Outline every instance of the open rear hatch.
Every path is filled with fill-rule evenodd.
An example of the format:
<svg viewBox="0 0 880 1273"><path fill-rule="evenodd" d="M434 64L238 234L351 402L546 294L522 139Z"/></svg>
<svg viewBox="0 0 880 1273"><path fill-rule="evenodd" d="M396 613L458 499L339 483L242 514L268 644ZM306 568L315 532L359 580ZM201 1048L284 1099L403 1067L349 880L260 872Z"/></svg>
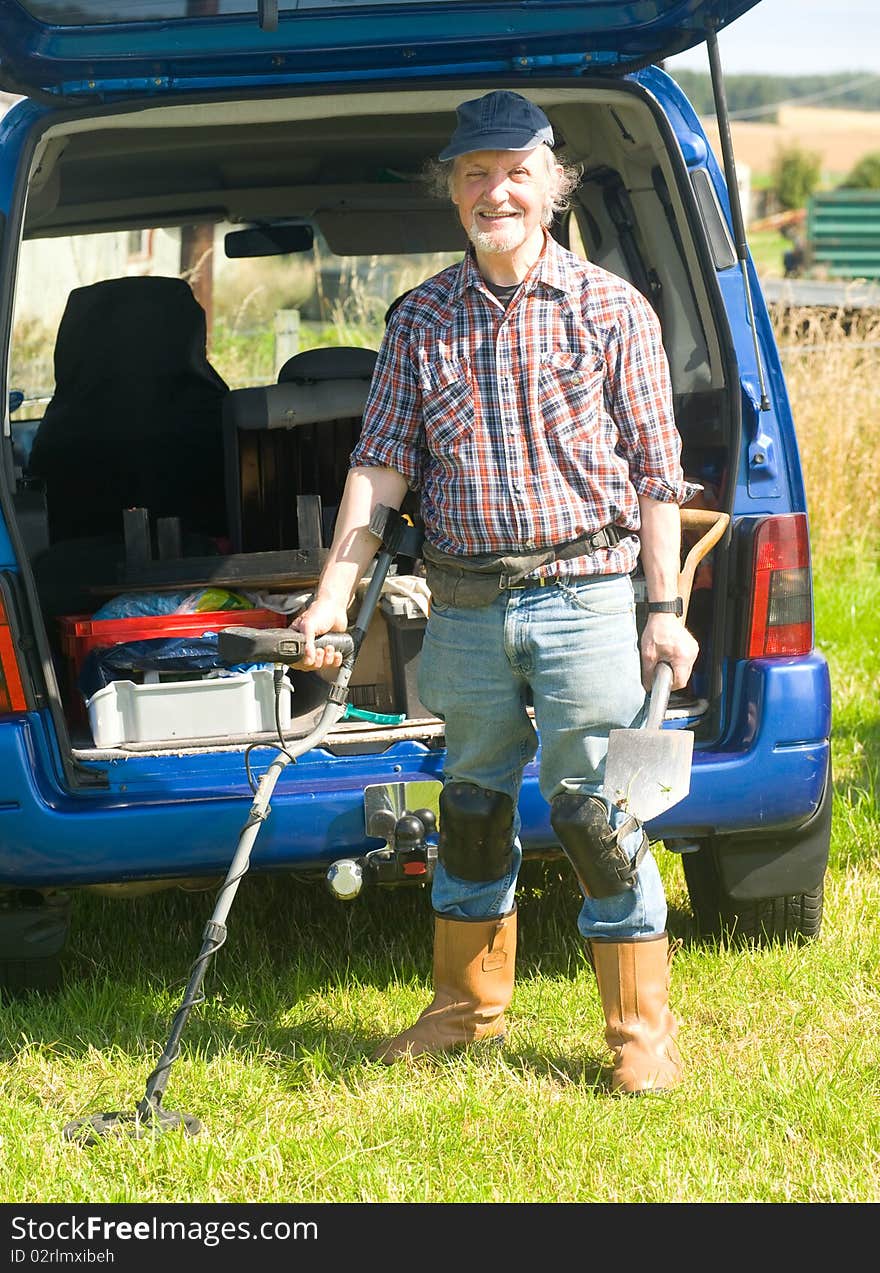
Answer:
<svg viewBox="0 0 880 1273"><path fill-rule="evenodd" d="M488 0L463 6L458 0L412 0L391 4L297 0L82 0L74 6L65 0L0 0L0 89L34 96L46 92L76 100L184 95L224 88L283 82L295 74L383 73L386 77L433 69L534 69L533 59L560 58L575 66L615 74L653 63L703 42L708 25L719 31L753 6L758 0L648 0L632 5L605 0L543 0L525 5L507 0Z"/></svg>

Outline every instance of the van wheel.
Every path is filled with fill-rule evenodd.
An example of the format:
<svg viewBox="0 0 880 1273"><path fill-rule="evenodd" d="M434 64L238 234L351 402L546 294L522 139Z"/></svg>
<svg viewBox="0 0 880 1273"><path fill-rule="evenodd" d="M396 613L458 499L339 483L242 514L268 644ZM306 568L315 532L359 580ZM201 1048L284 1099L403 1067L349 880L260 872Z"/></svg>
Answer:
<svg viewBox="0 0 880 1273"><path fill-rule="evenodd" d="M766 945L791 941L802 944L817 937L821 928L824 894L824 883L804 893L757 899L734 899L724 890L712 846L704 846L699 851L682 854L684 874L699 936L711 940L725 940L737 945Z"/></svg>
<svg viewBox="0 0 880 1273"><path fill-rule="evenodd" d="M0 994L8 999L32 992L51 992L58 988L61 979L62 955L70 930L72 897L59 891L45 894L35 890L11 890L0 894Z"/></svg>

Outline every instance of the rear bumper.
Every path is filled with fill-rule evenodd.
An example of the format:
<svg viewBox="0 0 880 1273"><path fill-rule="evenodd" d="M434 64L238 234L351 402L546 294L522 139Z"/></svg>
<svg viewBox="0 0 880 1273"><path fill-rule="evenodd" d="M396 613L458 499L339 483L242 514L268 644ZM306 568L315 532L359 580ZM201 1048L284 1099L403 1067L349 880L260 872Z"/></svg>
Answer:
<svg viewBox="0 0 880 1273"><path fill-rule="evenodd" d="M41 721L24 718L0 726L0 887L49 887L223 874L229 865L251 805L241 753L131 758L110 768L111 790L73 796L59 790ZM750 662L736 667L731 690L743 707L727 736L714 749L695 752L690 796L649 826L658 839L797 831L819 808L830 765L830 688L827 665L819 654L804 659ZM369 784L441 778L443 754L414 743L399 743L380 756L333 757L323 752L309 753L286 771L273 794L271 812L254 845L251 866L256 871L314 868L380 843L365 840L362 789ZM520 804L523 846L527 853L558 845L549 824L549 810L537 788L537 765L527 768Z"/></svg>

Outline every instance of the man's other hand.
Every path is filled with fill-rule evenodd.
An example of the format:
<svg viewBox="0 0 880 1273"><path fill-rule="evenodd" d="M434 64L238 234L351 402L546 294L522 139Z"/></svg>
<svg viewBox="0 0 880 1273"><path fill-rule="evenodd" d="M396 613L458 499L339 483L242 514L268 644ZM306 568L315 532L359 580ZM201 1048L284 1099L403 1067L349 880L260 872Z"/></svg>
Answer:
<svg viewBox="0 0 880 1273"><path fill-rule="evenodd" d="M666 662L671 665L673 672L672 689L682 689L686 685L699 652L699 645L680 619L673 615L660 613L649 615L642 635L641 644L642 678L645 689L650 692L657 663Z"/></svg>

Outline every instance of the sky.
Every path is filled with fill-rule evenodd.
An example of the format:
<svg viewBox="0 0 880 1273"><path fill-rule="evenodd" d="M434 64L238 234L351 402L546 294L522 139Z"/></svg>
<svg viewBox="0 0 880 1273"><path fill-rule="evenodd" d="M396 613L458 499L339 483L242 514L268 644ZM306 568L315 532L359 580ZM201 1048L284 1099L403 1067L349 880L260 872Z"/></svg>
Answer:
<svg viewBox="0 0 880 1273"><path fill-rule="evenodd" d="M815 74L873 72L880 74L880 0L759 0L758 4L717 35L722 64L726 73ZM667 69L708 70L708 60L704 45L666 61Z"/></svg>

